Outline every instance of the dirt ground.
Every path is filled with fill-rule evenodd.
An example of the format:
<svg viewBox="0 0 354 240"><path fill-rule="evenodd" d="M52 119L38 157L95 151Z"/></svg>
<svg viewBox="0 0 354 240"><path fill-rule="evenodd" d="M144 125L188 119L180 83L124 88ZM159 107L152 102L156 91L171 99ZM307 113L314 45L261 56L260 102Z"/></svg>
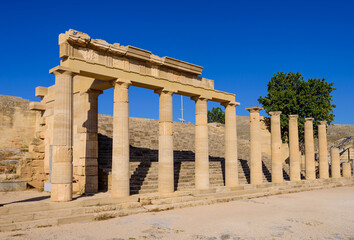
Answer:
<svg viewBox="0 0 354 240"><path fill-rule="evenodd" d="M95 222L71 224L58 227L34 229L23 231L0 233L0 239L83 239L87 240L96 239L190 239L194 240L235 239L344 239L354 239L354 187L344 187L338 188L274 196L199 207L179 209L163 212L147 213Z"/></svg>

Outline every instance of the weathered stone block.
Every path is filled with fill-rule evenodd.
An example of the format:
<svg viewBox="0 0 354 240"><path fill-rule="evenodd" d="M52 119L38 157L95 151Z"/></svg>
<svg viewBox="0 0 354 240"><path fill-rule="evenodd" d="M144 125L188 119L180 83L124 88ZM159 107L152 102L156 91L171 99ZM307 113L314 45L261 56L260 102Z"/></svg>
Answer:
<svg viewBox="0 0 354 240"><path fill-rule="evenodd" d="M0 183L0 191L21 191L26 190L27 186L27 181L25 180L1 180Z"/></svg>

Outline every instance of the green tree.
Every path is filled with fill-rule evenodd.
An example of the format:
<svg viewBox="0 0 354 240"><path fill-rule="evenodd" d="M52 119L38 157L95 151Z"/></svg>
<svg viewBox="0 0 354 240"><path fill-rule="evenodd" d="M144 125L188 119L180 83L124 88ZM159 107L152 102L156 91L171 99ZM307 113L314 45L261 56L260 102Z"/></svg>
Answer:
<svg viewBox="0 0 354 240"><path fill-rule="evenodd" d="M215 107L217 108L212 108L211 112L209 109L207 114L208 116L208 121L209 123L216 122L224 124L225 122L225 114L223 110L219 107Z"/></svg>
<svg viewBox="0 0 354 240"><path fill-rule="evenodd" d="M286 73L280 72L273 76L267 85L268 87L268 94L264 97L259 97L258 102L262 104L267 114L272 111L281 111L281 129L283 141L287 141L288 135L288 116L294 114L299 115L299 140L303 145L304 135L304 126L305 118L310 117L314 118L314 133L317 138L317 127L320 121L326 120L328 124L332 123L334 119L333 109L337 106L332 104L333 97L332 93L335 89L333 83L329 83L324 79L317 79L315 78L305 81L303 77L300 73Z"/></svg>

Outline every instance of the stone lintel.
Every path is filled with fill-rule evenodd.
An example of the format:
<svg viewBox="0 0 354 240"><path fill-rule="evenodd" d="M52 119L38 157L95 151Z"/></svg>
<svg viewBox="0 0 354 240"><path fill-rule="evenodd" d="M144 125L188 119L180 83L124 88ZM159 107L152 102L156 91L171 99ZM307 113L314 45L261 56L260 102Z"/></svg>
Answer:
<svg viewBox="0 0 354 240"><path fill-rule="evenodd" d="M50 75L51 74L55 74L53 75L60 73L58 74L69 73L72 75L76 75L80 73L80 70L73 69L59 65L60 66L57 66L49 70Z"/></svg>
<svg viewBox="0 0 354 240"><path fill-rule="evenodd" d="M123 78L131 81L133 86L135 86L154 90L161 88L170 88L178 92L178 94L189 97L197 96L202 95L212 99L212 101L218 102L235 101L235 94L220 91L213 89L205 88L201 86L197 86L192 84L179 82L173 82L170 80L162 77L158 77L124 70L116 68L110 68L102 64L95 64L91 62L84 61L79 59L69 58L62 62L61 64L67 67L74 69L80 69L80 76L84 76L87 77L101 80L111 84L101 88L100 89L98 85L93 88L103 90L108 89L115 86L114 81L119 78L119 79Z"/></svg>
<svg viewBox="0 0 354 240"><path fill-rule="evenodd" d="M313 121L315 119L313 118L305 118L305 121Z"/></svg>
<svg viewBox="0 0 354 240"><path fill-rule="evenodd" d="M250 107L246 108L247 111L252 112L259 112L264 109L262 108L264 107L255 106L254 107Z"/></svg>
<svg viewBox="0 0 354 240"><path fill-rule="evenodd" d="M46 87L38 86L37 88L36 86L35 92L35 96L38 97L43 97L48 94L48 88Z"/></svg>
<svg viewBox="0 0 354 240"><path fill-rule="evenodd" d="M270 114L268 115L273 116L280 116L282 112L280 111L272 111L268 113Z"/></svg>
<svg viewBox="0 0 354 240"><path fill-rule="evenodd" d="M30 110L39 111L45 111L46 109L46 108L45 104L38 102L30 102L29 107Z"/></svg>
<svg viewBox="0 0 354 240"><path fill-rule="evenodd" d="M289 115L289 117L288 115L289 119L298 119L298 115Z"/></svg>

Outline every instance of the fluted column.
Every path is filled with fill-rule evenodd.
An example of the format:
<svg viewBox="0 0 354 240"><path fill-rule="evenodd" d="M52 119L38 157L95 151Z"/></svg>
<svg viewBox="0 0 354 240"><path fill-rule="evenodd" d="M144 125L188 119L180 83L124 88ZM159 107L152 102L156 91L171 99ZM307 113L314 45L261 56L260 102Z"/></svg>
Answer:
<svg viewBox="0 0 354 240"><path fill-rule="evenodd" d="M305 118L305 151L306 171L306 179L308 180L312 180L316 179L315 166L314 146L313 127L313 118Z"/></svg>
<svg viewBox="0 0 354 240"><path fill-rule="evenodd" d="M111 193L112 197L122 197L129 196L130 192L130 186L129 182L130 178L129 159L129 108L128 93L128 89L132 82L119 79L115 82L114 89L114 102L113 125L113 135L112 158L112 182Z"/></svg>
<svg viewBox="0 0 354 240"><path fill-rule="evenodd" d="M158 189L159 193L169 193L174 192L174 169L173 146L173 113L172 100L173 92L164 89L154 91L159 94L159 153L158 157L159 161L158 168Z"/></svg>
<svg viewBox="0 0 354 240"><path fill-rule="evenodd" d="M301 157L299 151L299 147L298 126L298 115L289 115L289 147L290 157L290 181L300 181L301 179Z"/></svg>
<svg viewBox="0 0 354 240"><path fill-rule="evenodd" d="M282 144L281 135L281 128L280 119L281 111L276 111L274 112L268 112L271 116L271 143L272 165L271 174L272 178L272 182L276 183L280 183L283 182L282 161L282 152L281 148Z"/></svg>
<svg viewBox="0 0 354 240"><path fill-rule="evenodd" d="M328 179L329 177L329 170L328 157L327 138L327 129L326 131L327 122L322 120L318 126L318 130L319 150L319 175L321 179Z"/></svg>
<svg viewBox="0 0 354 240"><path fill-rule="evenodd" d="M195 97L191 98L195 101L196 120L195 121L195 185L196 189L209 189L209 163L208 140L208 136L207 113L207 103L208 99L201 97Z"/></svg>
<svg viewBox="0 0 354 240"><path fill-rule="evenodd" d="M260 138L260 117L259 112L264 109L260 107L249 107L251 108L246 108L250 113L250 174L251 184L260 184L263 182L262 165L261 139Z"/></svg>
<svg viewBox="0 0 354 240"><path fill-rule="evenodd" d="M343 177L348 178L350 178L352 175L352 171L350 162L345 162L343 163L342 164L342 171Z"/></svg>
<svg viewBox="0 0 354 240"><path fill-rule="evenodd" d="M51 69L50 72L55 75L55 90L54 113L53 141L52 156L51 194L51 201L63 202L72 200L72 182L73 178L72 149L72 129L73 101L72 103L73 95L73 77L74 73L69 69L61 66Z"/></svg>
<svg viewBox="0 0 354 240"><path fill-rule="evenodd" d="M331 148L331 177L334 178L339 178L341 177L340 168L340 157L339 150L340 149L332 147L334 148Z"/></svg>
<svg viewBox="0 0 354 240"><path fill-rule="evenodd" d="M237 137L236 114L236 107L240 104L236 102L230 102L223 104L225 108L225 185L229 187L233 187L238 186L239 182L238 181L238 164L237 141Z"/></svg>

